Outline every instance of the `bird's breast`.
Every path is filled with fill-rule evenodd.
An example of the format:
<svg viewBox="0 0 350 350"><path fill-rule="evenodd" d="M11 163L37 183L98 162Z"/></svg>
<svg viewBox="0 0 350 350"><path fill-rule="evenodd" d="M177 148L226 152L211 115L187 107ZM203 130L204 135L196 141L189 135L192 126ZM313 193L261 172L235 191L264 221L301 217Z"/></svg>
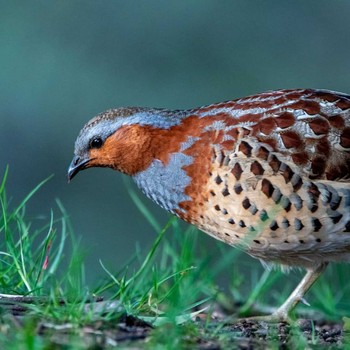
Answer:
<svg viewBox="0 0 350 350"><path fill-rule="evenodd" d="M165 163L158 159L154 159L148 167L148 168L134 175L133 178L139 188L143 191L145 195L151 199L163 208L168 211L175 214L177 211L181 211L180 204L181 203L192 199L185 193L185 190L191 181L191 179L184 169L184 167L191 165L193 161L193 158L182 153L173 153L169 158L168 162Z"/></svg>

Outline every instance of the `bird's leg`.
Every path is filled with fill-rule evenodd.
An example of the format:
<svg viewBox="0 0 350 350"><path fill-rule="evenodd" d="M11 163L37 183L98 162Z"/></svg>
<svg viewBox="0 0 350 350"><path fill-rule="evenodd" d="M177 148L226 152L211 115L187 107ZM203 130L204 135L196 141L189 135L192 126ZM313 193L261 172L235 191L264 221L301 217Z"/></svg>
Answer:
<svg viewBox="0 0 350 350"><path fill-rule="evenodd" d="M287 320L290 313L303 298L304 296L314 283L324 271L328 264L329 263L321 263L313 268L308 270L306 274L301 281L287 299L271 316L281 320Z"/></svg>
<svg viewBox="0 0 350 350"><path fill-rule="evenodd" d="M329 263L326 262L318 264L317 266L308 269L306 274L301 281L283 304L274 312L270 315L264 316L260 316L248 318L249 320L258 321L262 321L274 323L275 322L288 322L290 313L303 298L306 293L323 272Z"/></svg>

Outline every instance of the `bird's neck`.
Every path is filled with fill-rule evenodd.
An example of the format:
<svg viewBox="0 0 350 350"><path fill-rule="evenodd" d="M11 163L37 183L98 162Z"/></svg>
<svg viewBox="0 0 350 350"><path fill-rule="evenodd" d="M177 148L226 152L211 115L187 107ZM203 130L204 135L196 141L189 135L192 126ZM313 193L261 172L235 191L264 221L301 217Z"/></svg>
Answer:
<svg viewBox="0 0 350 350"><path fill-rule="evenodd" d="M216 118L201 118L193 114L182 118L172 126L164 128L151 125L134 124L121 127L116 134L111 136L106 143L108 160L108 166L132 176L139 188L150 198L165 209L171 212L183 217L191 202L201 194L201 189L208 176L212 155L212 146L223 138L223 132L215 127L206 127L216 123Z"/></svg>
<svg viewBox="0 0 350 350"><path fill-rule="evenodd" d="M186 190L192 179L188 173L188 169L193 163L193 156L189 154L188 150L196 140L196 138L188 135L181 125L167 129L158 129L150 127L143 127L143 130L147 136L144 135L143 145L138 154L138 159L133 162L140 165L136 173L131 174L138 187L151 199L165 209L173 213L177 213L180 208L179 203L190 200L190 197L186 194Z"/></svg>
<svg viewBox="0 0 350 350"><path fill-rule="evenodd" d="M139 171L133 174L133 178L141 190L151 199L165 209L185 219L185 214L187 210L187 206L198 196L204 182L210 170L212 151L211 147L217 137L218 133L214 132L203 132L205 122L196 116L190 116L183 119L179 124L167 129L148 129L148 149L142 159L147 159L146 166Z"/></svg>

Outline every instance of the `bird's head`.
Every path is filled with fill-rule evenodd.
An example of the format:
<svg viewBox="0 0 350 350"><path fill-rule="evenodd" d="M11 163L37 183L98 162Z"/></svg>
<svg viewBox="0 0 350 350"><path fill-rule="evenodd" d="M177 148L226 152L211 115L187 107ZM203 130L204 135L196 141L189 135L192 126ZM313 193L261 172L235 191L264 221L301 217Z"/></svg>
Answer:
<svg viewBox="0 0 350 350"><path fill-rule="evenodd" d="M92 167L108 167L120 171L129 175L133 175L147 167L155 157L157 145L155 140L159 130L166 130L181 122L181 115L175 115L169 111L161 109L156 109L133 107L112 109L100 114L89 121L80 132L75 143L74 157L68 169L68 181L72 180L75 175L80 171Z"/></svg>

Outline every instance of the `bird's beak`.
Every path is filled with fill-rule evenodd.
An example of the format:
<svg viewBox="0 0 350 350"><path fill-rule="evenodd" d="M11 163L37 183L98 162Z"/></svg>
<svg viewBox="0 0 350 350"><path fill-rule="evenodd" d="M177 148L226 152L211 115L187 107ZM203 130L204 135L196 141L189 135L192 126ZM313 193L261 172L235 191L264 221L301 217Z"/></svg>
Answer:
<svg viewBox="0 0 350 350"><path fill-rule="evenodd" d="M77 173L82 170L85 169L87 164L90 160L90 158L86 158L79 156L75 155L68 169L67 178L68 176L68 182L70 182Z"/></svg>

